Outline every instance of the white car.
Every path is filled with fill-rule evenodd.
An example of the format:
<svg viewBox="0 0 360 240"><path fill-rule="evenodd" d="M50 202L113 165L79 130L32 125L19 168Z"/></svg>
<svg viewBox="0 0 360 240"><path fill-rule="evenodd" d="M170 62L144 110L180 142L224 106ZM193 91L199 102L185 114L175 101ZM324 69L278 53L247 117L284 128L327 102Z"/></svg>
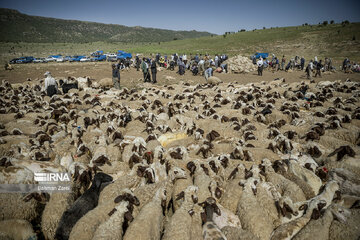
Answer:
<svg viewBox="0 0 360 240"><path fill-rule="evenodd" d="M92 60L88 57L87 57L80 59L80 62L89 62Z"/></svg>
<svg viewBox="0 0 360 240"><path fill-rule="evenodd" d="M52 57L48 57L44 59L48 62L51 62L56 61L56 58Z"/></svg>
<svg viewBox="0 0 360 240"><path fill-rule="evenodd" d="M62 58L58 58L57 57L56 62L64 62L64 59Z"/></svg>
<svg viewBox="0 0 360 240"><path fill-rule="evenodd" d="M45 58L35 58L33 61L33 63L46 63L47 61L46 62Z"/></svg>

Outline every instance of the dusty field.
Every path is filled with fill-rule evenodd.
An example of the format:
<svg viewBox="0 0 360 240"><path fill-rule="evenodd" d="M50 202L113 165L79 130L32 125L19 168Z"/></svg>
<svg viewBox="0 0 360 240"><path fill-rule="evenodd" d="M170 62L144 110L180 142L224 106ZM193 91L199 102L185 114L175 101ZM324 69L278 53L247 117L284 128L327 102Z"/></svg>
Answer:
<svg viewBox="0 0 360 240"><path fill-rule="evenodd" d="M56 63L34 64L25 64L21 65L17 64L12 65L15 69L12 71L6 71L2 68L0 71L0 80L5 79L12 83L21 83L25 81L29 78L33 80L44 78L43 74L47 71L50 71L55 78L64 78L68 76L82 77L87 76L98 81L102 79L111 77L111 63L105 62L100 62L98 63ZM264 70L263 76L259 77L256 72L254 72L247 74L222 74L216 73L213 75L218 77L225 82L236 82L240 84L254 83L264 81L270 81L276 78L285 78L288 83L304 80L306 79L305 72L300 71L288 72L281 71L275 72ZM157 73L157 77L158 83L155 85L165 85L178 83L180 80L191 84L205 83L205 80L203 76L193 76L191 72L187 71L183 76L176 74L177 68L176 71L165 70ZM139 85L143 76L140 69L138 73L135 68L131 68L130 71L121 71L121 85L127 87L135 87ZM345 74L342 72L337 72L335 73L328 73L321 78L314 78L316 82L324 80L332 81L342 79L344 80L348 78L355 81L360 81L360 74ZM170 76L175 78L175 80L166 80L166 76Z"/></svg>

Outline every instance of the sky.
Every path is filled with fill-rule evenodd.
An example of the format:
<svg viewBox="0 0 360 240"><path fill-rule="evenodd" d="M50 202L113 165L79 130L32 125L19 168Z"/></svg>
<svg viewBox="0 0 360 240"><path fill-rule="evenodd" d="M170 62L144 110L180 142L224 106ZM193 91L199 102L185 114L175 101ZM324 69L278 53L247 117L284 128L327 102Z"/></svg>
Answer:
<svg viewBox="0 0 360 240"><path fill-rule="evenodd" d="M317 24L326 20L340 22L347 20L351 22L360 22L360 12L359 1L351 0L256 0L249 1L233 0L209 0L205 1L197 0L164 0L160 1L156 0L76 0L0 0L0 8L8 8L15 9L23 13L30 15L105 23L158 28L176 30L190 30L205 31L218 34L244 29L248 30L273 27L293 26L300 25L304 23Z"/></svg>

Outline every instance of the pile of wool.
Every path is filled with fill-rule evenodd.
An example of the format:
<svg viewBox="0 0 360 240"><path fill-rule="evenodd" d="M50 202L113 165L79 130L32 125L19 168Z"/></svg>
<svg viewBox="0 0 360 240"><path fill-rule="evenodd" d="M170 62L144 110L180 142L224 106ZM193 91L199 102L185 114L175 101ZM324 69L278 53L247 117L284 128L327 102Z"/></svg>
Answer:
<svg viewBox="0 0 360 240"><path fill-rule="evenodd" d="M253 64L251 60L247 57L239 55L236 56L231 58L229 58L226 62L229 66L229 68L230 72L235 73L248 73L254 71L258 70L257 69L256 65Z"/></svg>

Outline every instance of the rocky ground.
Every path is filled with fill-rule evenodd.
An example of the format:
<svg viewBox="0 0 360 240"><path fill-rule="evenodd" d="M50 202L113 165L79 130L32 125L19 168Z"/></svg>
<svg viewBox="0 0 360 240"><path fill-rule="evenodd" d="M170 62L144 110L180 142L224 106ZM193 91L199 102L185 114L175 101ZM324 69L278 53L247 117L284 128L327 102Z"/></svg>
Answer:
<svg viewBox="0 0 360 240"><path fill-rule="evenodd" d="M78 217L65 239L198 239L313 239L358 239L360 232L359 226L360 172L359 158L360 150L360 87L358 74L347 75L340 73L327 74L313 82L304 79L304 74L296 71L291 73L265 71L263 78L250 73L245 75L217 74L224 82L217 85L206 84L202 77L186 75L181 77L170 71L159 72L159 83L154 85L140 82L141 73L133 69L122 73L122 90L89 87L49 98L41 90L40 78L45 70L52 72L55 77L71 75L78 76L89 75L94 82L105 77L109 63L91 63L68 65L38 65L39 69L33 70L27 65L17 65L13 72L0 72L7 80L1 84L0 183L34 183L33 173L40 170L49 172L68 171L72 176L72 192L61 195L31 194L1 194L0 220L21 219L31 222L38 238L54 239L56 230L62 227L66 219L62 214L83 198L96 173L103 172L112 177L113 182L102 187L94 207ZM13 236L1 228L0 234ZM176 78L167 81L166 76Z"/></svg>

